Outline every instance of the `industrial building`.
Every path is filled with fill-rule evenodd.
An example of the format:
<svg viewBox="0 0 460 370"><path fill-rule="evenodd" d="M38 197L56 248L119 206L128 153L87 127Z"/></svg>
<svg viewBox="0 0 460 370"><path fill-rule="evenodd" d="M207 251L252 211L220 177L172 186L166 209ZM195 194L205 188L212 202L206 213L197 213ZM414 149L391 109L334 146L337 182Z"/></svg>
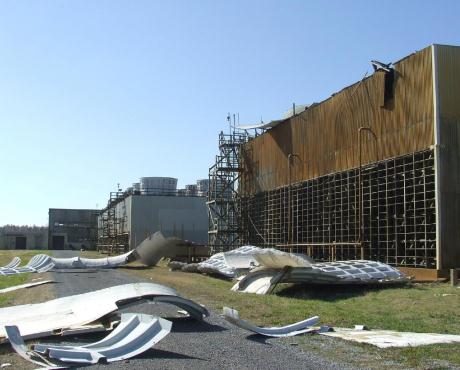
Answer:
<svg viewBox="0 0 460 370"><path fill-rule="evenodd" d="M306 253L319 261L358 259L377 260L428 278L435 278L445 273L447 269L460 267L460 229L457 224L460 217L460 68L460 46L432 45L390 65L373 61L374 73L334 94L327 100L298 109L294 107L292 117L257 126L264 133L250 138L246 132L221 135L220 144L221 155L210 170L210 195L208 201L211 217L209 239L215 250L231 249L237 245L250 244ZM231 189L232 196L222 196L224 188ZM226 216L221 209L231 209Z"/></svg>
<svg viewBox="0 0 460 370"><path fill-rule="evenodd" d="M49 208L49 215L48 242L48 249L95 249L97 241L97 218L100 211L93 209L63 209Z"/></svg>
<svg viewBox="0 0 460 370"><path fill-rule="evenodd" d="M199 244L206 244L208 223L206 205L206 181L198 180L198 185L188 186L184 189L177 189L177 179L161 177L142 177L139 183L135 183L125 191L111 192L107 206L100 213L98 219L98 247L99 251L116 252L123 252L133 249L147 237L160 230L165 236L175 236Z"/></svg>
<svg viewBox="0 0 460 370"><path fill-rule="evenodd" d="M7 226L0 227L0 249L14 249L18 250L23 249L46 249L48 244L48 228L35 226L16 226L11 225Z"/></svg>

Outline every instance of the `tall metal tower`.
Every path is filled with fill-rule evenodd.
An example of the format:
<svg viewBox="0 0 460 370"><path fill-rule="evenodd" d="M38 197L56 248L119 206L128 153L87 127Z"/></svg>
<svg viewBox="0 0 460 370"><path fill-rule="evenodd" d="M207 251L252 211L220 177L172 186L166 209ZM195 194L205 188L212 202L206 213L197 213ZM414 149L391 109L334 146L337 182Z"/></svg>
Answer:
<svg viewBox="0 0 460 370"><path fill-rule="evenodd" d="M210 189L209 187L207 204L209 215L208 244L212 247L212 253L226 251L241 246L240 213L238 188L240 176L242 172L241 161L241 148L244 143L248 141L249 137L246 131L237 131L234 127L230 127L230 134L224 134L222 131L219 135L219 153L216 157L215 163L209 170ZM229 115L228 119L230 124L231 119Z"/></svg>

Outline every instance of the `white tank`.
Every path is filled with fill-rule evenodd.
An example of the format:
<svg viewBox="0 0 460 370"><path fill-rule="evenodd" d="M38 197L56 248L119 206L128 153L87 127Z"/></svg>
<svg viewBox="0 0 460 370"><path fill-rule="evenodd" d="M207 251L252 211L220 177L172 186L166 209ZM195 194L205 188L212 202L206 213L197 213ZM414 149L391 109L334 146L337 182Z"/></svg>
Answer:
<svg viewBox="0 0 460 370"><path fill-rule="evenodd" d="M139 194L140 192L140 183L134 183L132 184L133 194Z"/></svg>
<svg viewBox="0 0 460 370"><path fill-rule="evenodd" d="M198 194L198 190L197 185L193 184L190 184L185 186L186 191L186 195L189 196L197 196Z"/></svg>
<svg viewBox="0 0 460 370"><path fill-rule="evenodd" d="M142 177L140 180L140 188L141 194L145 194L168 195L168 194L173 195L175 194L177 187L177 183L178 179L169 177Z"/></svg>

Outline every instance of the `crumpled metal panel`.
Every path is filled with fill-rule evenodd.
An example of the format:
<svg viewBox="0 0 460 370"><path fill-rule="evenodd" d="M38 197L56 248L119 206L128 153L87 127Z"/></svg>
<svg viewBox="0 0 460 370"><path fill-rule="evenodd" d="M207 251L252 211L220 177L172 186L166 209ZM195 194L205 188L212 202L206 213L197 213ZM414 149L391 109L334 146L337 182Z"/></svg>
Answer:
<svg viewBox="0 0 460 370"><path fill-rule="evenodd" d="M311 265L311 267L290 267L288 266L283 269L272 269L258 268L253 270L236 284L232 288L233 291L240 291L248 293L267 294L273 289L276 284L281 283L330 284L399 284L408 282L409 280L405 275L393 267L380 262L361 260L351 260L326 263L316 263Z"/></svg>
<svg viewBox="0 0 460 370"><path fill-rule="evenodd" d="M225 253L221 252L213 255L208 259L202 262L195 264L188 264L181 267L181 270L187 272L197 272L220 275L226 278L231 279L235 278L240 272L253 267L257 264L252 255L256 251L261 249L253 246L244 246Z"/></svg>
<svg viewBox="0 0 460 370"><path fill-rule="evenodd" d="M224 253L224 258L227 265L232 268L239 269L248 269L253 268L259 264L254 258L253 254L262 250L261 248L249 245L247 245Z"/></svg>
<svg viewBox="0 0 460 370"><path fill-rule="evenodd" d="M51 257L47 255L43 254L39 254L32 257L26 265L22 267L6 268L0 268L0 275L11 275L25 273L38 273L45 272L51 270L54 266L54 264Z"/></svg>
<svg viewBox="0 0 460 370"><path fill-rule="evenodd" d="M9 341L16 353L26 360L40 366L46 369L62 369L67 367L58 366L48 361L44 358L36 354L28 349L23 339L17 326L10 326L6 325L4 329L6 334Z"/></svg>
<svg viewBox="0 0 460 370"><path fill-rule="evenodd" d="M87 364L93 364L98 363L102 359L107 362L113 362L128 359L146 351L161 340L170 332L172 325L171 321L149 315L141 314L129 314L121 314L121 323L108 336L97 342L81 346L60 346L39 344L34 346L35 351L42 354L48 354L49 357L60 361L67 362Z"/></svg>
<svg viewBox="0 0 460 370"><path fill-rule="evenodd" d="M0 269L5 269L14 268L20 265L21 261L21 259L20 258L16 256L6 265L2 267L0 267Z"/></svg>
<svg viewBox="0 0 460 370"><path fill-rule="evenodd" d="M235 325L246 330L266 336L273 337L285 337L297 335L306 333L315 330L310 327L319 322L319 316L315 316L305 320L296 323L281 327L259 327L247 321L241 319L237 310L232 309L224 306L223 311L223 315L226 320Z"/></svg>
<svg viewBox="0 0 460 370"><path fill-rule="evenodd" d="M99 258L84 258L80 257L62 258L58 258L52 257L55 269L70 269L103 268L114 268L125 264L129 262L130 258L134 251L131 251L124 254L118 256Z"/></svg>
<svg viewBox="0 0 460 370"><path fill-rule="evenodd" d="M314 262L311 258L306 255L302 254L298 254L283 252L276 249L270 248L260 249L252 252L254 258L260 266L263 266L267 268L282 268L286 266L297 267L310 267Z"/></svg>
<svg viewBox="0 0 460 370"><path fill-rule="evenodd" d="M54 299L43 303L22 305L0 308L0 342L5 340L5 333L3 327L7 325L17 325L24 338L36 338L56 334L65 329L90 323L116 310L121 306L125 306L140 299L146 299L151 301L169 303L177 306L185 310L194 318L200 320L209 315L208 309L193 301L180 297L175 290L158 284L148 283L134 283L111 287L87 293Z"/></svg>
<svg viewBox="0 0 460 370"><path fill-rule="evenodd" d="M437 334L431 333L422 333L400 332L385 330L360 330L340 328L334 328L334 331L320 332L320 334L352 341L374 345L380 348L399 347L409 347L434 344L449 343L460 343L460 335Z"/></svg>

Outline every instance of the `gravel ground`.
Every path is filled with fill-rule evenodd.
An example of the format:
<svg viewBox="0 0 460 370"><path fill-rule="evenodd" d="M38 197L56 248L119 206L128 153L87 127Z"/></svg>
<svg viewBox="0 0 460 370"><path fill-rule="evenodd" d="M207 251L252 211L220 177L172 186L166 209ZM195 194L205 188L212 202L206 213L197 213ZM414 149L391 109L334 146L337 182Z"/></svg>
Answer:
<svg viewBox="0 0 460 370"><path fill-rule="evenodd" d="M127 361L114 363L107 365L97 365L96 368L107 369L144 369L148 368L169 369L187 369L191 368L206 369L342 369L347 368L343 364L333 363L327 359L292 346L283 341L275 339L267 339L261 336L252 334L229 324L213 311L210 317L201 322L186 318L177 313L177 307L159 303L153 304L144 303L126 308L126 312L138 312L161 316L173 321L172 332L154 347L143 354ZM63 272L54 272L53 277L58 282L55 287L57 297L83 293L116 285L146 281L114 269L112 270L74 270ZM54 256L59 257L70 257L76 253L71 251L55 251ZM93 334L92 337L79 338L79 340L92 341L101 338Z"/></svg>

